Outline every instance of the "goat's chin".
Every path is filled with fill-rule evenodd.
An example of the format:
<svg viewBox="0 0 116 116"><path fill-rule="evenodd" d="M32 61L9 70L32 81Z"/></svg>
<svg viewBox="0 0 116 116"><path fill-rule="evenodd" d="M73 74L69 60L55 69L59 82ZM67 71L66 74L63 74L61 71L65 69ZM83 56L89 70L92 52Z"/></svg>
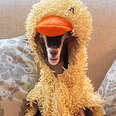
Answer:
<svg viewBox="0 0 116 116"><path fill-rule="evenodd" d="M58 64L59 62L59 58L49 58L48 60L51 65L54 66Z"/></svg>

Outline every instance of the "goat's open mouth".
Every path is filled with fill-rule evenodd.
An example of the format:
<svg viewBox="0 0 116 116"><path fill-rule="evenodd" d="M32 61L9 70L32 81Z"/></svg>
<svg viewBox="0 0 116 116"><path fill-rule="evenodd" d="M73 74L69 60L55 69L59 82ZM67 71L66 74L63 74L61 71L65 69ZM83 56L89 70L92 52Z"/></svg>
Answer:
<svg viewBox="0 0 116 116"><path fill-rule="evenodd" d="M54 62L53 63L57 61L59 59L57 58L50 58L50 61Z"/></svg>
<svg viewBox="0 0 116 116"><path fill-rule="evenodd" d="M53 65L57 65L59 61L59 59L57 58L50 58L49 61L50 64Z"/></svg>

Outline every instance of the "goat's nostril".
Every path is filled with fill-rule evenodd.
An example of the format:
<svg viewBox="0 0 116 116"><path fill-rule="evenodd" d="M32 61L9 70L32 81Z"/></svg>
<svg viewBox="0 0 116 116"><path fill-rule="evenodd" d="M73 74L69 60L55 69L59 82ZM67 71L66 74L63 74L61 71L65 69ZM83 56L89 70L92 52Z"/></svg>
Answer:
<svg viewBox="0 0 116 116"><path fill-rule="evenodd" d="M54 56L58 55L57 54L57 52L55 51L51 51L51 55Z"/></svg>

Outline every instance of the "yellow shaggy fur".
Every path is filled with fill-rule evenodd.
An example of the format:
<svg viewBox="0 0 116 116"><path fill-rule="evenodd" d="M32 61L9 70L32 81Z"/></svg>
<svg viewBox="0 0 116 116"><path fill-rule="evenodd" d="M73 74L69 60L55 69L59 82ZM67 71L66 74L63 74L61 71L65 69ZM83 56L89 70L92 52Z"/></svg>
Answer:
<svg viewBox="0 0 116 116"><path fill-rule="evenodd" d="M30 107L25 115L26 116L34 116L37 110L33 105L33 103L35 100L38 102L38 106L41 110L41 112L42 116L77 116L77 114L80 108L84 109L85 107L90 109L92 110L94 115L92 116L103 116L102 105L102 101L99 95L95 92L89 79L86 75L87 67L87 60L86 49L88 41L90 38L92 27L92 19L91 15L88 11L87 9L80 0L40 0L42 1L38 3L33 6L30 13L29 14L26 21L26 34L29 41L30 46L32 49L34 53L35 58L35 62L40 65L40 82L38 82L35 86L29 93L27 96L26 100L29 101ZM59 74L57 78L55 76L51 69L46 65L40 53L40 51L41 47L38 51L37 46L34 41L35 31L34 29L37 22L43 18L44 17L49 16L51 15L60 16L68 20L72 23L73 27L72 34L77 38L74 40L68 45L69 61L68 69L67 69L61 74Z"/></svg>

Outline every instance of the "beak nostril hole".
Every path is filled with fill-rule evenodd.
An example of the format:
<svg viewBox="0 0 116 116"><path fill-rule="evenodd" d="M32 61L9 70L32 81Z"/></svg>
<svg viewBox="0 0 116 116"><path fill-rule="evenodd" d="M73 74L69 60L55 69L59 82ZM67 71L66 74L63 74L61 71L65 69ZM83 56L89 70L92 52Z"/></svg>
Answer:
<svg viewBox="0 0 116 116"><path fill-rule="evenodd" d="M74 8L72 7L68 9L68 10L74 14Z"/></svg>

